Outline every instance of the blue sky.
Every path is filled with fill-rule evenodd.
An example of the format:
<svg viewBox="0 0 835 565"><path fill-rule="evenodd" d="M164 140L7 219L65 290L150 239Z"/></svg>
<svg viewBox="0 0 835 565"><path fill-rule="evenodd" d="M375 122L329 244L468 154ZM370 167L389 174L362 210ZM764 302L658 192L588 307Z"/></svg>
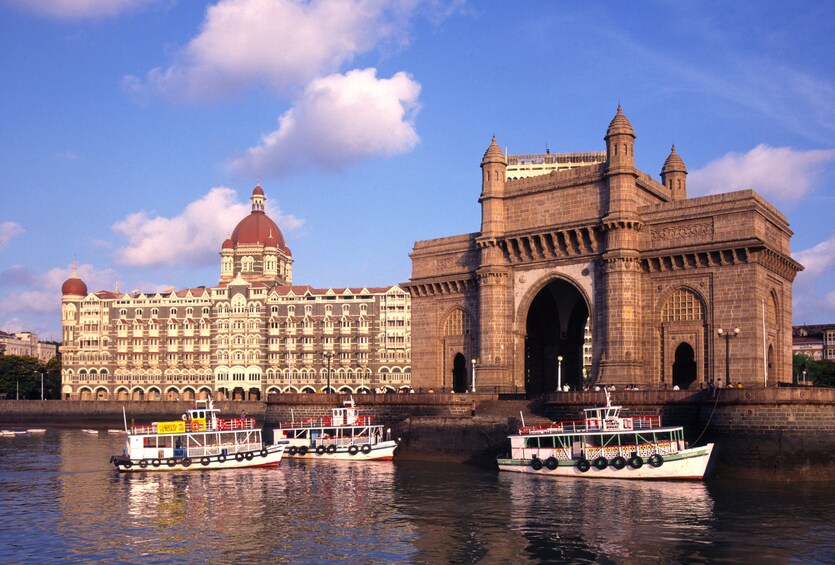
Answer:
<svg viewBox="0 0 835 565"><path fill-rule="evenodd" d="M294 282L318 287L381 286L407 281L411 267L408 255L415 241L479 230L480 160L493 135L511 153L598 151L619 102L635 129L637 167L656 178L673 142L688 168L688 196L754 188L787 216L793 231L792 255L807 267L794 282L794 323L835 323L835 59L835 4L828 2L543 2L395 0L322 1L260 0L57 0L50 2L0 1L0 330L39 332L43 338L60 339L60 285L72 272L73 258L90 290L150 291L217 284L221 242L249 211L249 197L258 180L266 192L268 213L279 223L294 257Z"/></svg>

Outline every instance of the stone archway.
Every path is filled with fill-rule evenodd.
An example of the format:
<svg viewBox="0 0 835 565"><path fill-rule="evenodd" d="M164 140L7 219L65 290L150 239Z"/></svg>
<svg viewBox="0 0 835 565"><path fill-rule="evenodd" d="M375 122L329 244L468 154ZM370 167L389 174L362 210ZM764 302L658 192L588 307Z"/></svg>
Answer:
<svg viewBox="0 0 835 565"><path fill-rule="evenodd" d="M526 394L538 394L555 391L559 380L563 386L567 385L573 390L583 390L583 347L585 336L585 329L589 316L589 307L583 294L571 283L562 279L554 279L541 288L531 302L526 315L524 351L525 366L524 372Z"/></svg>
<svg viewBox="0 0 835 565"><path fill-rule="evenodd" d="M688 389L696 380L697 376L697 372L695 358L695 352L693 348L690 344L683 342L676 348L672 374L673 386L677 386L682 390Z"/></svg>
<svg viewBox="0 0 835 565"><path fill-rule="evenodd" d="M466 360L463 354L459 353L455 355L453 362L452 379L453 391L459 393L466 392L468 387L467 386L468 382L467 377Z"/></svg>

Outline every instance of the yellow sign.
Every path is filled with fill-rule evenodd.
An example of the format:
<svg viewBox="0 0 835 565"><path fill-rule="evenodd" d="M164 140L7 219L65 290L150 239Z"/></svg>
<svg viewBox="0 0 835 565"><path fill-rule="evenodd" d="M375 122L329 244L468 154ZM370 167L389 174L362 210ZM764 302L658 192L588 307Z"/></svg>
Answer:
<svg viewBox="0 0 835 565"><path fill-rule="evenodd" d="M184 433L186 430L186 422L179 419L178 421L160 422L157 423L157 434L167 434Z"/></svg>
<svg viewBox="0 0 835 565"><path fill-rule="evenodd" d="M204 431L207 429L206 420L205 418L194 418L187 423L189 430L194 432L199 431Z"/></svg>

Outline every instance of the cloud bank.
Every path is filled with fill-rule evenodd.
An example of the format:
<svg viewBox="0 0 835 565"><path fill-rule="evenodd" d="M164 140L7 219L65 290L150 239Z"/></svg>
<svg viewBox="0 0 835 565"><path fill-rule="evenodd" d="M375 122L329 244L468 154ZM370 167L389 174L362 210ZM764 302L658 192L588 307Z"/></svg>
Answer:
<svg viewBox="0 0 835 565"><path fill-rule="evenodd" d="M217 100L245 90L255 85L264 85L277 93L289 94L316 78L336 71L359 55L370 51L382 42L403 36L409 18L419 0L314 0L306 2L295 0L223 0L207 9L202 29L177 56L170 66L153 69L143 78L132 76L125 77L124 85L134 93L158 95L177 101L196 102Z"/></svg>
<svg viewBox="0 0 835 565"><path fill-rule="evenodd" d="M336 170L373 155L389 155L408 152L420 141L414 126L414 119L419 107L420 85L405 73L398 73L389 79L377 78L375 69L353 70L345 75L332 75L313 81L293 107L278 119L278 129L262 137L260 144L249 149L244 156L232 162L231 169L239 173L287 175L313 167L329 170Z"/></svg>
<svg viewBox="0 0 835 565"><path fill-rule="evenodd" d="M744 154L730 153L691 173L688 179L688 193L693 196L712 194L748 189L753 189L766 198L782 204L791 204L806 195L810 188L814 186L825 165L835 160L835 149L813 150L797 150L787 147L776 148L761 144Z"/></svg>
<svg viewBox="0 0 835 565"><path fill-rule="evenodd" d="M212 189L203 197L189 204L180 215L173 217L152 216L143 211L134 213L113 225L112 230L126 238L127 244L116 250L116 261L123 265L141 267L175 265L202 266L216 263L221 244L241 219L247 216L251 210L250 206L236 201L236 191L225 187L217 187ZM267 206L267 212L276 222L284 233L298 229L304 221L290 215L284 216L273 206Z"/></svg>

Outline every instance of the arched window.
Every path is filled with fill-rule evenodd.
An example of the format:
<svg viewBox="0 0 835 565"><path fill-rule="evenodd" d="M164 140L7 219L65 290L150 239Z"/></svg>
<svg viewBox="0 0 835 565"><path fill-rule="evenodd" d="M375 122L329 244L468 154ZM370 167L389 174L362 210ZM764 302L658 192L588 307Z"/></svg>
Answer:
<svg viewBox="0 0 835 565"><path fill-rule="evenodd" d="M663 307L661 316L662 322L681 321L699 321L704 319L703 308L702 302L694 292L685 288L679 288L668 298Z"/></svg>
<svg viewBox="0 0 835 565"><path fill-rule="evenodd" d="M470 330L470 318L464 310L456 307L447 317L444 324L443 335L448 336L469 334Z"/></svg>

